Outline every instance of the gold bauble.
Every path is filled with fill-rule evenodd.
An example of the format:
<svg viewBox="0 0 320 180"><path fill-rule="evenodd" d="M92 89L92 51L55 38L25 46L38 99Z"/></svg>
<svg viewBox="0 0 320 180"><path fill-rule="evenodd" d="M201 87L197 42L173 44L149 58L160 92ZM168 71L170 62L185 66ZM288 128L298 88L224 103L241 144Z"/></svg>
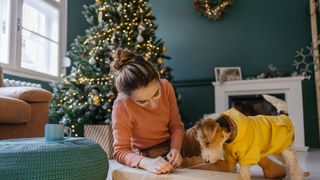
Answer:
<svg viewBox="0 0 320 180"><path fill-rule="evenodd" d="M98 106L96 105L100 105L100 100L99 95L98 97L97 95L93 97L92 101L93 105Z"/></svg>
<svg viewBox="0 0 320 180"><path fill-rule="evenodd" d="M102 1L100 0L96 0L96 3L100 3Z"/></svg>
<svg viewBox="0 0 320 180"><path fill-rule="evenodd" d="M163 59L162 58L158 58L157 61L158 64L163 64Z"/></svg>
<svg viewBox="0 0 320 180"><path fill-rule="evenodd" d="M167 49L164 47L162 49L163 52L166 52Z"/></svg>

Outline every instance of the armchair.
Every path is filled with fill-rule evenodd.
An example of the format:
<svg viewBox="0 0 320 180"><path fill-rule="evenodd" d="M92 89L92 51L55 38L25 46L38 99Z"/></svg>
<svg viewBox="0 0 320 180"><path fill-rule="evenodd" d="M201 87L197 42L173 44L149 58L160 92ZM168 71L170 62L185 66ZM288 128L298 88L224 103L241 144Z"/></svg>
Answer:
<svg viewBox="0 0 320 180"><path fill-rule="evenodd" d="M3 83L3 77L1 67L0 68L0 139L18 138L37 137L42 137L44 134L44 127L48 120L48 115L49 103L52 97L52 94L44 89L31 87L5 87Z"/></svg>

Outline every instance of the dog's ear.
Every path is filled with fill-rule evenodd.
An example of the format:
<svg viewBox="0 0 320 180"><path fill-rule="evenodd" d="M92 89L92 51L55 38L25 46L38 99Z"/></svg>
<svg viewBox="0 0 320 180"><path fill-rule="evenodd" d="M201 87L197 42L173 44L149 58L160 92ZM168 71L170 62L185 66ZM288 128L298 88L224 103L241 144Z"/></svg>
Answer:
<svg viewBox="0 0 320 180"><path fill-rule="evenodd" d="M231 130L230 124L229 124L227 119L228 117L221 115L223 116L218 117L217 120L216 120L220 127L224 128L229 133Z"/></svg>
<svg viewBox="0 0 320 180"><path fill-rule="evenodd" d="M189 157L196 156L200 156L201 154L200 144L198 142L195 137L196 135L196 128L194 127L191 128L185 131L184 135L183 140L181 151L182 158L183 157Z"/></svg>

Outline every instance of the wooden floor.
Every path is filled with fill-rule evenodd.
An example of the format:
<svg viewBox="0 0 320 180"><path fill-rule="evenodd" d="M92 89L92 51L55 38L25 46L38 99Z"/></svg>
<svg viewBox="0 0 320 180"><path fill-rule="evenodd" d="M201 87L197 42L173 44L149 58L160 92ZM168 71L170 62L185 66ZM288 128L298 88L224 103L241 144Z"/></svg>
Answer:
<svg viewBox="0 0 320 180"><path fill-rule="evenodd" d="M298 152L299 159L301 166L304 171L308 171L311 173L309 177L304 179L309 180L320 180L320 149L309 149L308 152ZM259 166L255 166L251 168L251 169L253 177L254 180L264 180L261 168Z"/></svg>

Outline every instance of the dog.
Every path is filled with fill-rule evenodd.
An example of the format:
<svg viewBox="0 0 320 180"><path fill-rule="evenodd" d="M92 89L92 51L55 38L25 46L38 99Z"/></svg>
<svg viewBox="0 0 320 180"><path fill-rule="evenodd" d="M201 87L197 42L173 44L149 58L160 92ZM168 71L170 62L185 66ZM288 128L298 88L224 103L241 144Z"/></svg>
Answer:
<svg viewBox="0 0 320 180"><path fill-rule="evenodd" d="M287 113L287 106L283 101L275 97L267 95L263 95L264 99L272 104L281 113L277 116L265 116L261 115L255 116L247 116L233 108L221 113L207 116L197 122L193 129L195 138L199 144L202 158L206 161L213 163L217 162L221 157L223 155L225 162L229 167L231 171L236 172L236 163L240 163L240 179L251 179L250 166L258 163L260 159L268 156L272 154L277 158L284 163L287 169L287 178L295 180L303 179L303 171L299 165L297 156L293 146L294 134L294 127Z"/></svg>

